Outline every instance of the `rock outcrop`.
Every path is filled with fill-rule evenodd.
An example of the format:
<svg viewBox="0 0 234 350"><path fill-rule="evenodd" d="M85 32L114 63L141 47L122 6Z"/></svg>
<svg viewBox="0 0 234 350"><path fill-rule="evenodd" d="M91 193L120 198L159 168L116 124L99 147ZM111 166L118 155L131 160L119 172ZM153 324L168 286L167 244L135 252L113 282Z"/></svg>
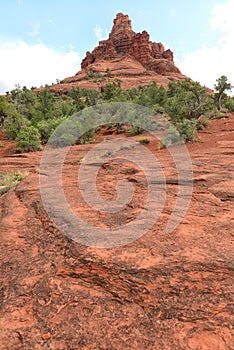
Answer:
<svg viewBox="0 0 234 350"><path fill-rule="evenodd" d="M171 50L165 50L162 43L154 43L150 41L150 36L145 30L141 33L135 33L132 29L131 21L128 16L121 13L118 13L115 20L110 34L107 40L100 41L98 47L95 48L92 53L88 52L81 64L81 68L84 69L94 63L98 60L103 59L107 60L114 59L119 56L130 55L142 64L144 68L151 70L161 75L166 75L172 73L180 73L179 69L174 65L173 58L173 54Z"/></svg>
<svg viewBox="0 0 234 350"><path fill-rule="evenodd" d="M81 70L77 72L74 76L66 78L59 84L51 86L51 91L58 93L63 93L69 91L72 87L89 88L99 89L107 84L119 79L122 81L121 85L123 89L134 87L141 85L147 85L155 81L159 85L166 87L170 80L175 80L184 79L185 77L175 65L173 59L173 52L169 49L165 50L163 44L150 41L150 36L145 30L141 33L135 33L132 29L131 21L128 16L118 12L116 17L110 34L108 39L100 41L97 47L91 52L87 52L81 64Z"/></svg>
<svg viewBox="0 0 234 350"><path fill-rule="evenodd" d="M193 194L186 214L178 228L173 233L167 233L165 228L178 195L178 179L175 162L166 149L156 152L158 141L152 139L148 146L153 153L157 152L157 158L167 180L166 202L162 213L153 227L138 240L122 247L110 249L97 249L84 246L70 239L57 229L44 210L39 188L38 169L41 153L11 154L9 148L12 142L0 139L5 144L0 150L0 170L28 169L29 175L19 185L0 197L0 283L0 350L7 350L63 350L67 349L164 350L233 350L233 233L234 203L233 192L234 114L227 119L213 120L207 129L198 133L201 142L187 145L192 160L194 183ZM148 195L147 185L136 165L111 160L107 158L97 175L97 185L100 196L106 200L112 200L116 192L116 183L124 179L134 184L134 195L131 203L122 212L108 213L103 224L111 225L134 219L143 208ZM66 158L63 169L63 187L67 200L75 214L94 225L100 223L103 218L93 212L82 198L77 188L78 171L80 166L76 161L89 152L94 145L73 145ZM134 148L121 150L124 159L132 159L133 153L140 154L143 146L139 144ZM92 167L99 167L95 160Z"/></svg>

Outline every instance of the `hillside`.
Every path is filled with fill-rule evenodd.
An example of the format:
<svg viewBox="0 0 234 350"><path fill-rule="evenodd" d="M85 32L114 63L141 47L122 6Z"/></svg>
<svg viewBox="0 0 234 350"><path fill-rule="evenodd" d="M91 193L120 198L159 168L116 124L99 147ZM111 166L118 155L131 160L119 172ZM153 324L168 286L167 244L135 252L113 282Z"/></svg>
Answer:
<svg viewBox="0 0 234 350"><path fill-rule="evenodd" d="M39 177L41 152L20 154L13 153L13 142L5 139L1 134L0 165L2 170L24 170L30 173L22 182L0 197L1 273L3 277L0 292L0 349L9 350L53 349L57 350L74 349L93 349L210 350L233 350L233 311L231 306L233 299L233 273L234 181L233 177L234 127L234 115L230 114L228 119L212 120L208 128L198 133L199 142L189 143L188 148L192 160L193 172L193 194L185 217L174 232L167 234L165 229L178 193L178 182L175 165L167 149L157 151L157 143L153 138L147 147L156 155L165 173L167 182L166 203L161 215L153 227L139 239L125 246L109 249L100 249L84 246L68 238L59 231L46 213L42 203L39 188ZM108 160L98 173L98 188L104 200L111 200L115 192L116 182L124 178L134 184L136 193L131 204L123 211L104 217L98 216L85 205L77 189L77 173L80 166L79 160L94 146L92 144L72 146L64 165L64 190L74 211L85 219L104 226L125 220L134 220L136 214L143 208L147 190L145 181L136 165ZM144 146L138 144L134 149L126 148L122 150L122 156L130 160L134 152L140 155ZM99 139L108 150L108 141L117 136L100 134ZM128 141L139 138L122 136Z"/></svg>

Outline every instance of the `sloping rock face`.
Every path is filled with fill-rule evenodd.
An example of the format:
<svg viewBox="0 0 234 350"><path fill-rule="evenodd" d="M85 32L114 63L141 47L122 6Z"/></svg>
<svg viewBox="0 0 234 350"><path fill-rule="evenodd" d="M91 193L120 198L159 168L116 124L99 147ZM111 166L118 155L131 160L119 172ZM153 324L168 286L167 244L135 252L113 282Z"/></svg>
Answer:
<svg viewBox="0 0 234 350"><path fill-rule="evenodd" d="M234 218L233 183L234 115L227 119L212 121L207 130L198 133L201 142L188 145L193 165L194 187L190 205L179 227L173 233L167 233L165 228L178 192L178 180L175 174L175 164L167 150L157 151L157 157L164 170L167 181L167 200L162 214L156 224L141 238L126 246L110 249L97 249L84 246L71 240L60 232L46 214L40 196L37 170L41 153L15 155L10 153L10 142L3 140L5 146L0 149L0 165L2 170L23 168L29 170L29 175L17 187L0 197L0 282L0 350L62 350L69 349L162 350L233 350L233 232ZM105 200L111 200L115 190L116 182L123 178L135 184L136 194L131 205L120 216L107 218L111 225L111 220L133 219L136 212L142 208L147 190L140 171L132 164L106 160L105 167L100 168L98 189ZM72 146L64 165L64 190L73 209L87 220L100 222L100 217L93 215L77 193L77 183L78 159L91 149L93 145ZM142 152L142 144L122 151L122 156L131 159L131 152ZM153 139L148 146L152 152L156 152L156 143Z"/></svg>
<svg viewBox="0 0 234 350"><path fill-rule="evenodd" d="M77 72L74 76L63 79L62 84L58 84L51 86L51 90L58 93L62 93L70 90L72 86L77 87L98 89L118 79L122 80L122 88L127 89L127 88L136 87L140 85L147 85L154 81L166 88L170 80L177 80L186 78L175 65L173 59L173 54L171 50L165 50L162 43L151 42L149 35L146 31L139 33L135 33L132 29L131 21L128 16L118 12L116 17L110 34L108 39L100 41L98 46L91 52L87 52L81 64L81 71ZM92 78L93 73L97 75Z"/></svg>

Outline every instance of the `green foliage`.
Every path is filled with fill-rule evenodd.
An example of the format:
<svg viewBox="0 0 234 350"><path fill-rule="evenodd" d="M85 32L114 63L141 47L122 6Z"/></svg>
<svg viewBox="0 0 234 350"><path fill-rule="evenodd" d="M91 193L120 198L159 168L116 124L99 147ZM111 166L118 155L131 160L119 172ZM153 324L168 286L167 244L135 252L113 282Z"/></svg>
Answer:
<svg viewBox="0 0 234 350"><path fill-rule="evenodd" d="M121 151L125 150L129 150L134 148L134 145L133 144L129 144L127 145L121 145L120 149Z"/></svg>
<svg viewBox="0 0 234 350"><path fill-rule="evenodd" d="M7 100L7 97L5 96L0 96L0 127L3 126L4 120L7 116L9 111L9 104Z"/></svg>
<svg viewBox="0 0 234 350"><path fill-rule="evenodd" d="M193 119L188 119L184 118L176 121L174 124L169 126L166 137L162 140L163 145L167 147L168 147L175 144L180 144L189 141L193 140L194 137L196 133L196 128L197 120Z"/></svg>
<svg viewBox="0 0 234 350"><path fill-rule="evenodd" d="M65 118L70 116L76 112L77 112L76 106L71 97L67 96L61 97L62 98L57 98L53 106L53 117L56 118L61 118L65 117ZM66 97L66 99L64 98Z"/></svg>
<svg viewBox="0 0 234 350"><path fill-rule="evenodd" d="M73 137L75 136L70 133L65 133L55 139L53 135L52 134L53 146L60 147L64 147L69 146L75 144L76 139Z"/></svg>
<svg viewBox="0 0 234 350"><path fill-rule="evenodd" d="M77 139L77 137L75 131L75 130L77 126L72 124L73 123L69 120L66 120L65 122L59 125L55 131L50 137L48 141L53 147L61 147L70 146L76 143Z"/></svg>
<svg viewBox="0 0 234 350"><path fill-rule="evenodd" d="M172 146L172 145L176 144L181 143L180 135L177 129L172 125L170 125L170 127L168 129L167 134L163 139L161 143L162 145L162 147L160 145L160 149L166 147ZM159 147L158 148L159 150Z"/></svg>
<svg viewBox="0 0 234 350"><path fill-rule="evenodd" d="M217 119L228 118L228 116L222 112L218 110L213 110L205 114L210 118L213 119Z"/></svg>
<svg viewBox="0 0 234 350"><path fill-rule="evenodd" d="M198 82L192 82L189 78L181 81L175 82L170 82L168 86L168 98L165 107L166 112L168 113L172 120L178 120L186 118L190 119L193 118L198 119L200 115L204 113L211 108L213 102L211 97L207 92L206 88L202 87Z"/></svg>
<svg viewBox="0 0 234 350"><path fill-rule="evenodd" d="M70 163L73 165L80 164L85 160L85 156L83 155L80 156L75 160Z"/></svg>
<svg viewBox="0 0 234 350"><path fill-rule="evenodd" d="M218 110L221 110L222 106L222 101L224 94L225 91L230 91L232 88L232 86L230 82L229 83L227 77L223 75L224 76L222 76L216 80L216 84L214 86L216 92L215 99L217 106Z"/></svg>
<svg viewBox="0 0 234 350"><path fill-rule="evenodd" d="M97 104L98 100L98 92L96 90L88 89L83 89L85 90L81 93L83 94L82 98L84 99L85 103L85 107L91 106Z"/></svg>
<svg viewBox="0 0 234 350"><path fill-rule="evenodd" d="M165 146L160 140L157 144L157 150L160 151L160 150L165 148Z"/></svg>
<svg viewBox="0 0 234 350"><path fill-rule="evenodd" d="M101 79L105 77L101 74L99 73L98 73L88 72L85 78L86 80L95 79Z"/></svg>
<svg viewBox="0 0 234 350"><path fill-rule="evenodd" d="M34 116L36 112L37 104L37 97L33 91L28 89L25 86L21 89L19 85L13 90L12 90L9 96L9 102L13 104L14 105L17 112L29 120L31 120Z"/></svg>
<svg viewBox="0 0 234 350"><path fill-rule="evenodd" d="M86 104L85 103L85 99L83 95L82 89L73 87L69 93L69 97L72 99L76 109L76 111L79 111L85 108Z"/></svg>
<svg viewBox="0 0 234 350"><path fill-rule="evenodd" d="M22 127L16 138L16 150L19 152L30 152L37 151L41 149L40 140L40 135L38 130L33 126L26 126Z"/></svg>
<svg viewBox="0 0 234 350"><path fill-rule="evenodd" d="M136 125L133 126L128 129L128 132L133 135L139 135L143 133L144 131L144 129L138 126L134 126Z"/></svg>
<svg viewBox="0 0 234 350"><path fill-rule="evenodd" d="M157 112L161 112L163 109L167 96L166 90L162 86L158 87L156 83L154 81L153 83L143 88L139 88L137 95L134 102L141 105L152 108Z"/></svg>
<svg viewBox="0 0 234 350"><path fill-rule="evenodd" d="M233 113L234 113L234 97L232 97L225 95L223 99L223 102L222 103L224 108L226 108L228 112Z"/></svg>
<svg viewBox="0 0 234 350"><path fill-rule="evenodd" d="M193 119L189 119L183 118L183 119L176 121L174 124L179 133L181 139L185 142L193 140L194 137L196 133L196 130L197 120Z"/></svg>
<svg viewBox="0 0 234 350"><path fill-rule="evenodd" d="M93 127L93 119L94 111L89 109L85 109L80 116L80 118L77 118L77 114L74 114L72 117L65 119L65 121L58 126L55 131L51 136L48 142L55 147L63 147L73 145L77 143L84 144L92 141L95 135L95 130Z"/></svg>
<svg viewBox="0 0 234 350"><path fill-rule="evenodd" d="M41 137L42 143L46 143L48 140L50 136L58 126L59 125L66 119L64 116L63 118L59 118L57 119L53 118L48 120L44 120L40 121L37 125L37 128L39 132Z"/></svg>
<svg viewBox="0 0 234 350"><path fill-rule="evenodd" d="M148 130L156 130L165 131L168 127L168 119L176 128L170 127L165 138L165 144L170 145L177 142L192 140L197 129L202 129L209 125L209 118L222 118L228 115L220 112L226 111L234 112L234 97L227 96L224 92L229 90L231 86L226 77L222 76L217 81L215 98L203 87L198 83L187 79L176 82L172 80L169 84L168 91L154 83L144 86L135 87L125 90L121 89L121 80L117 79L113 82L106 85L103 91L98 91L90 89L73 88L65 95L56 96L46 87L37 95L32 89L22 88L18 85L6 96L0 96L0 127L3 127L8 138L17 140L17 146L20 151L28 151L40 149L40 140L44 143L49 140L55 146L67 146L72 144L93 142L97 130L93 129L91 111L85 107L112 102L129 102L150 108L152 113L141 112L137 114L129 106L129 110L123 110L115 105L107 110L107 124L115 128L117 133L126 131L136 135ZM108 79L112 74L108 67L104 75L97 73L88 73L88 79ZM214 105L221 99L223 109L219 112ZM82 121L75 117L76 113L80 111L84 112ZM159 115L165 113L169 114L165 119Z"/></svg>
<svg viewBox="0 0 234 350"><path fill-rule="evenodd" d="M9 139L16 139L17 136L22 128L27 126L31 124L30 123L29 120L20 114L16 109L14 105L10 104L9 105L8 115L4 122L4 128L5 132Z"/></svg>
<svg viewBox="0 0 234 350"><path fill-rule="evenodd" d="M36 111L37 105L37 98L34 92L30 90L29 90L25 87L23 87L22 91L19 92L20 98L20 104L18 104L18 109L19 113L25 117L30 120L33 118Z"/></svg>
<svg viewBox="0 0 234 350"><path fill-rule="evenodd" d="M107 78L111 77L112 73L111 75L111 71L108 67L106 70L106 77L109 77Z"/></svg>
<svg viewBox="0 0 234 350"><path fill-rule="evenodd" d="M146 137L141 137L143 138L139 138L138 141L139 143L143 145L148 144L150 143L150 139Z"/></svg>
<svg viewBox="0 0 234 350"><path fill-rule="evenodd" d="M116 81L116 82L106 84L102 98L105 100L110 101L118 101L123 100L123 92L121 88L121 83L120 81Z"/></svg>
<svg viewBox="0 0 234 350"><path fill-rule="evenodd" d="M91 129L86 132L78 139L78 143L83 144L92 143L94 139L96 134L96 130L95 129Z"/></svg>
<svg viewBox="0 0 234 350"><path fill-rule="evenodd" d="M48 119L52 117L53 117L53 112L54 108L55 98L54 94L50 92L48 88L42 90L38 97L38 101L39 103L37 109L38 111L41 115L41 119Z"/></svg>
<svg viewBox="0 0 234 350"><path fill-rule="evenodd" d="M15 171L11 171L9 172L0 172L0 195L4 194L5 193L10 189L15 186L23 179L29 174L25 172Z"/></svg>
<svg viewBox="0 0 234 350"><path fill-rule="evenodd" d="M209 126L210 125L210 121L208 117L204 115L202 115L198 118L197 125L197 130L203 130Z"/></svg>

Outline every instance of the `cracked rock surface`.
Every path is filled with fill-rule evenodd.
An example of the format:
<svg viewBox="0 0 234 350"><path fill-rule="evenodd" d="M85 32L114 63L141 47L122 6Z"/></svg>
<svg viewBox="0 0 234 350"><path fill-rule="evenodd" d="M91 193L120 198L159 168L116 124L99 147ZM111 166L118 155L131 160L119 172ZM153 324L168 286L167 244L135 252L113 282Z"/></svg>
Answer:
<svg viewBox="0 0 234 350"><path fill-rule="evenodd" d="M185 350L233 350L233 256L234 212L233 187L234 181L234 116L230 115L228 119L213 120L207 129L199 133L200 142L188 144L193 166L193 193L187 212L180 224L171 234L165 230L179 188L174 166L167 150L155 151L157 142L153 140L146 146L157 155L167 180L167 198L163 211L154 226L139 239L125 246L109 249L101 249L84 246L66 237L49 218L43 206L39 192L38 170L41 153L15 155L11 149L11 143L3 140L4 146L0 151L0 170L15 169L26 169L30 173L21 183L0 197L0 232L1 236L0 265L1 286L0 291L0 350L52 349L57 350L134 349ZM114 199L116 182L125 178L133 184L135 192L131 202L123 211L99 216L84 203L77 188L77 172L80 165L78 161L93 145L73 146L65 160L63 179L66 195L75 213L97 226L104 227L134 220L144 206L147 183L140 169L135 165L106 159L105 165L100 168L97 183L98 190L105 200ZM140 151L143 146L139 144L133 149L124 149L122 155L130 158L131 152Z"/></svg>

